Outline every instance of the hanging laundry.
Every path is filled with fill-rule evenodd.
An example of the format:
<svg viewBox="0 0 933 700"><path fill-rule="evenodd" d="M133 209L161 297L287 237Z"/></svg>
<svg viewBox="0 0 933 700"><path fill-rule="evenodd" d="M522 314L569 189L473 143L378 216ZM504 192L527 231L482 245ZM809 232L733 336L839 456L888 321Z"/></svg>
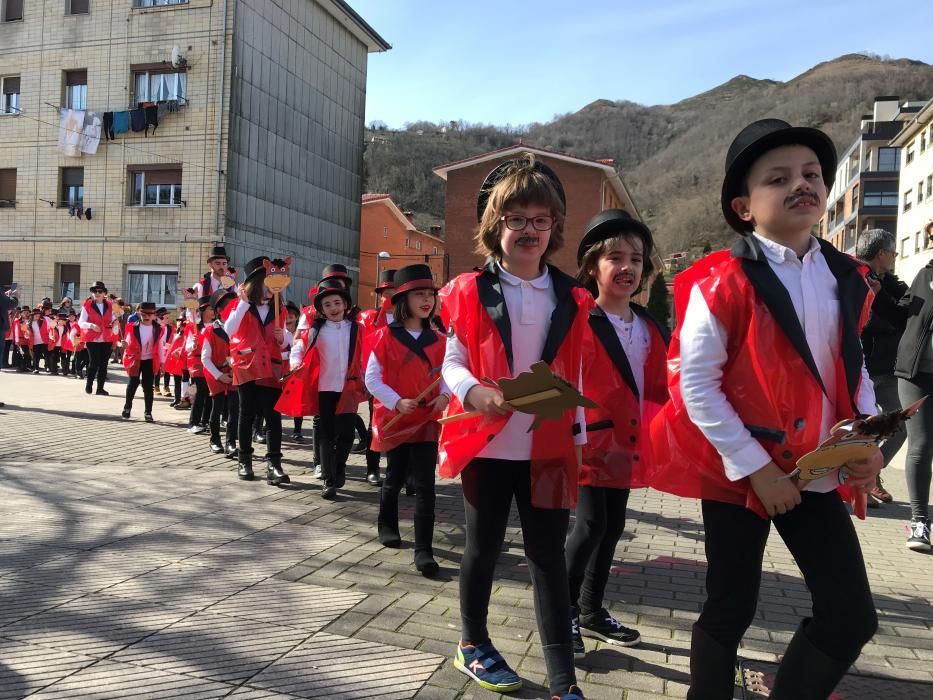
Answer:
<svg viewBox="0 0 933 700"><path fill-rule="evenodd" d="M128 111L122 111L120 112L114 112L113 119L113 133L116 134L127 133L130 129L130 115Z"/></svg>
<svg viewBox="0 0 933 700"><path fill-rule="evenodd" d="M103 115L103 129L105 136L108 140L114 140L115 136L113 130L113 122L114 112L105 112Z"/></svg>
<svg viewBox="0 0 933 700"><path fill-rule="evenodd" d="M129 114L130 122L130 127L133 132L146 131L146 116L144 110L138 107L137 109L131 110Z"/></svg>
<svg viewBox="0 0 933 700"><path fill-rule="evenodd" d="M169 107L167 102L162 102L157 104L157 116L160 121L169 113Z"/></svg>
<svg viewBox="0 0 933 700"><path fill-rule="evenodd" d="M102 116L98 113L88 111L85 115L84 127L80 142L80 151L87 154L95 154L99 147L102 125Z"/></svg>
<svg viewBox="0 0 933 700"><path fill-rule="evenodd" d="M84 126L85 115L85 111L62 108L60 112L59 150L66 156L71 157L80 157L81 153L80 147L80 143Z"/></svg>
<svg viewBox="0 0 933 700"><path fill-rule="evenodd" d="M168 111L172 113L179 112L181 108L180 100L169 100L167 103Z"/></svg>
<svg viewBox="0 0 933 700"><path fill-rule="evenodd" d="M148 136L148 130L151 125L152 127L152 133L154 134L159 125L158 114L158 106L154 105L144 107L146 123L146 136Z"/></svg>

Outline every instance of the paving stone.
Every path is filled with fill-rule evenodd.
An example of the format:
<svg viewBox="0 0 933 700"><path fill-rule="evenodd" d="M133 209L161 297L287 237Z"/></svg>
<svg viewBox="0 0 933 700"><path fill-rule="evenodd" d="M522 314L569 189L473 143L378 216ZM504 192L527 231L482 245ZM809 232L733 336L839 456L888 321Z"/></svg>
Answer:
<svg viewBox="0 0 933 700"><path fill-rule="evenodd" d="M77 552L63 557L59 557L30 568L17 571L5 578L56 586L84 592L92 592L101 590L159 568L162 564L148 560L142 560L127 556L102 552Z"/></svg>
<svg viewBox="0 0 933 700"><path fill-rule="evenodd" d="M261 574L255 574L248 571L222 571L182 563L168 565L106 589L109 595L141 600L151 600L180 609L191 611L201 610L235 594L267 578Z"/></svg>
<svg viewBox="0 0 933 700"><path fill-rule="evenodd" d="M7 639L0 638L0 700L12 700L25 697L71 674L96 662L96 658L28 644Z"/></svg>
<svg viewBox="0 0 933 700"><path fill-rule="evenodd" d="M78 591L45 586L32 582L26 582L13 579L0 579L0 631L4 626L19 620L24 619L43 611L57 606L85 595Z"/></svg>

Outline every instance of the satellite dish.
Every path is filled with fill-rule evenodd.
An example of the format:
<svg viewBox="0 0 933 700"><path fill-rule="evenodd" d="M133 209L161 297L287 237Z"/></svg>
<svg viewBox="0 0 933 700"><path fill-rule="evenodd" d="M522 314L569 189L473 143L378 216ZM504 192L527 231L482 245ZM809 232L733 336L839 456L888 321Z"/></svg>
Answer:
<svg viewBox="0 0 933 700"><path fill-rule="evenodd" d="M187 61L185 57L181 52L180 48L177 45L173 47L171 54L171 62L174 68L179 68L187 66Z"/></svg>

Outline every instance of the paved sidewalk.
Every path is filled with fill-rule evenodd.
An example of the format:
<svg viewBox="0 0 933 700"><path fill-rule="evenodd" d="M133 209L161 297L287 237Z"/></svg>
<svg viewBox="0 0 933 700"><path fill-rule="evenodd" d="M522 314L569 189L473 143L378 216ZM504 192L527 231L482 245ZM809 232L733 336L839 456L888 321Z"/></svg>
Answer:
<svg viewBox="0 0 933 700"><path fill-rule="evenodd" d="M459 635L458 568L464 540L459 486L451 482L438 483L436 554L442 569L438 579L426 580L414 570L410 545L413 502L402 497L403 549L387 551L374 539L378 492L365 482L359 457L343 497L332 503L319 498L320 485L306 472L311 448L285 442L285 465L294 482L283 489L237 481L233 463L209 453L206 436L190 436L181 428L187 416L168 408L168 399L157 398L154 425L143 424L141 396L131 422L120 421L123 373L112 370L111 397L87 396L77 379L0 372L0 473L0 698L122 697L235 698L489 698L448 662ZM627 531L619 547L609 593L613 614L641 631L644 642L639 648L619 650L591 644L578 674L588 698L624 699L684 697L686 691L690 627L703 599L704 557L697 503L648 491L632 494ZM878 697L933 697L933 557L908 552L904 546L907 512L902 471L892 467L886 483L899 502L871 512L868 521L857 522L882 625L852 672ZM499 564L490 615L495 642L528 683L519 698L546 698L545 674L517 521L513 520ZM763 667L776 661L808 606L807 587L778 537L769 544L760 607L740 654Z"/></svg>

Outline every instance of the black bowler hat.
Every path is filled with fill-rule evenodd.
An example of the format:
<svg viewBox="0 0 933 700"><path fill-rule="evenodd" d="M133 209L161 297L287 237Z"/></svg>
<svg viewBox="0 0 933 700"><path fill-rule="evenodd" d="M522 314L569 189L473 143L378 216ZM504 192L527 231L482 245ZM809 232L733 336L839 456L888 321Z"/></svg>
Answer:
<svg viewBox="0 0 933 700"><path fill-rule="evenodd" d="M536 171L542 174L550 180L566 211L566 197L561 183L557 175L551 167L529 155L524 155L519 157L502 162L487 175L480 189L477 200L477 221L481 221L492 189L505 177L512 172L521 168L531 166Z"/></svg>
<svg viewBox="0 0 933 700"><path fill-rule="evenodd" d="M221 288L212 293L209 300L210 305L218 311L220 311L229 303L237 298L237 295L226 289Z"/></svg>
<svg viewBox="0 0 933 700"><path fill-rule="evenodd" d="M330 277L322 280L317 287L317 292L313 302L316 309L319 313L323 313L322 301L327 297L336 294L340 295L345 301L348 308L352 306L352 299L343 280L338 277Z"/></svg>
<svg viewBox="0 0 933 700"><path fill-rule="evenodd" d="M287 301L284 305L287 313L290 312L300 316L300 309L295 303L291 301Z"/></svg>
<svg viewBox="0 0 933 700"><path fill-rule="evenodd" d="M346 280L345 284L348 286L352 284L347 267L344 264L334 263L325 267L322 273L322 280L331 279L336 278Z"/></svg>
<svg viewBox="0 0 933 700"><path fill-rule="evenodd" d="M227 254L223 245L218 246L213 246L212 251L210 255L207 259L207 262L210 262L216 259L224 259L229 260L229 256Z"/></svg>
<svg viewBox="0 0 933 700"><path fill-rule="evenodd" d="M835 181L837 161L835 145L825 133L817 129L805 127L793 127L787 122L777 119L763 119L746 126L735 138L727 152L721 198L721 207L726 221L733 230L744 235L754 230L752 224L741 219L731 208L732 200L742 195L745 177L755 161L769 151L782 146L801 145L811 148L816 154L821 166L822 178L828 191Z"/></svg>
<svg viewBox="0 0 933 700"><path fill-rule="evenodd" d="M396 271L395 276L395 288L391 297L393 304L403 295L409 291L420 289L437 289L431 268L424 264L414 264L402 268Z"/></svg>
<svg viewBox="0 0 933 700"><path fill-rule="evenodd" d="M166 308L164 307L159 307L156 311L156 315L159 316L166 315L168 312Z"/></svg>
<svg viewBox="0 0 933 700"><path fill-rule="evenodd" d="M652 240L650 229L643 223L632 217L627 211L620 209L607 209L593 216L585 226L584 233L577 251L577 264L580 265L584 256L591 247L599 242L621 234L634 233L640 236L645 243L645 252L647 253Z"/></svg>
<svg viewBox="0 0 933 700"><path fill-rule="evenodd" d="M211 306L212 300L212 296L210 295L199 297L198 302L199 309L202 309L206 307Z"/></svg>
<svg viewBox="0 0 933 700"><path fill-rule="evenodd" d="M246 282L260 273L265 274L265 268L263 262L271 260L266 256L259 256L248 261L245 266Z"/></svg>
<svg viewBox="0 0 933 700"><path fill-rule="evenodd" d="M102 281L97 281L94 285L89 288L89 292L93 293L97 291L100 291L104 293L108 293L108 290Z"/></svg>
<svg viewBox="0 0 933 700"><path fill-rule="evenodd" d="M67 310L63 309L59 309L55 314L57 318L67 318L67 317L69 313Z"/></svg>
<svg viewBox="0 0 933 700"><path fill-rule="evenodd" d="M377 285L375 291L378 293L395 287L394 278L396 270L392 269L387 269L380 272Z"/></svg>
<svg viewBox="0 0 933 700"><path fill-rule="evenodd" d="M156 311L156 306L154 302L142 302L140 305L140 311L152 312L155 313Z"/></svg>

